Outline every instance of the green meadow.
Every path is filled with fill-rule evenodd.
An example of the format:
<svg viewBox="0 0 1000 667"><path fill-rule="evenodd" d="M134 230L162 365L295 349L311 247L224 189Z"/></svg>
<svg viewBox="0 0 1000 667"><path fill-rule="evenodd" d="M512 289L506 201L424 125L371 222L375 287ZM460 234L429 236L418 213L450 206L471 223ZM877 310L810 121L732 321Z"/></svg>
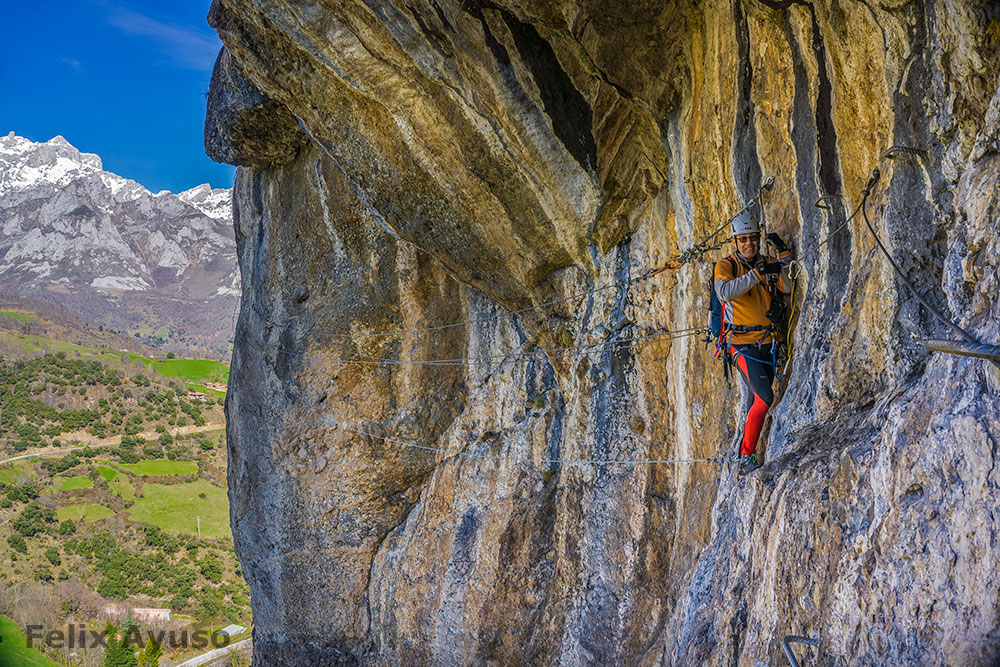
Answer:
<svg viewBox="0 0 1000 667"><path fill-rule="evenodd" d="M189 483L168 485L151 483L144 484L142 490L143 494L128 511L131 520L154 525L167 532L197 535L197 517L201 517L201 536L206 539L223 538L232 539L229 521L229 507L227 490L213 485L206 480L200 479Z"/></svg>
<svg viewBox="0 0 1000 667"><path fill-rule="evenodd" d="M124 475L120 475L114 479L109 481L109 486L114 493L125 500L135 500L135 492L129 477Z"/></svg>
<svg viewBox="0 0 1000 667"><path fill-rule="evenodd" d="M166 359L157 361L147 360L149 364L156 372L165 377L176 377L194 381L212 381L224 383L228 383L229 367L218 361L199 359L194 360L188 359Z"/></svg>
<svg viewBox="0 0 1000 667"><path fill-rule="evenodd" d="M30 323L39 321L39 318L35 314L15 311L0 311L0 316L5 316L14 318L23 323Z"/></svg>
<svg viewBox="0 0 1000 667"><path fill-rule="evenodd" d="M87 346L5 330L0 331L0 349L9 342L22 350L46 353L47 359L31 359L18 366L4 357L4 370L28 386L27 399L8 415L4 404L4 457L35 448L53 456L33 456L0 466L0 496L4 501L0 583L50 587L70 577L98 595L125 600L141 588L142 604L149 598L208 624L249 621L249 594L233 552L225 474L227 452L217 399L226 396L203 383L228 381L226 364L208 360L164 359ZM26 650L24 637L9 619L0 618L0 665L54 665L39 652ZM88 429L96 437L131 435L132 440L94 448L59 449L63 411L71 429ZM43 529L11 540L18 515L41 520ZM153 557L162 559L165 570L156 582L141 577ZM185 398L184 384L213 398L206 404ZM66 613L55 596L46 600L47 612L62 618ZM97 544L115 554L114 568L101 560ZM191 584L179 592L171 587L174 578ZM13 418L15 424L31 434L7 428ZM46 409L57 402L56 420ZM23 329L10 319L8 329ZM186 433L193 419L196 432ZM198 431L208 422L213 430Z"/></svg>
<svg viewBox="0 0 1000 667"><path fill-rule="evenodd" d="M22 459L18 461L0 466L0 483L8 484L12 484L23 479L27 480L35 477L34 471L31 465L27 459Z"/></svg>
<svg viewBox="0 0 1000 667"><path fill-rule="evenodd" d="M110 517L115 516L115 512L105 506L98 504L88 504L84 505L75 505L60 507L56 508L56 515L59 521L69 519L75 522L81 519L85 522L91 522Z"/></svg>
<svg viewBox="0 0 1000 667"><path fill-rule="evenodd" d="M132 362L139 359L149 362L147 358L135 354L77 345L48 337L35 335L11 334L0 331L0 340L9 345L15 346L29 353L40 355L43 351L47 354L63 352L69 357L75 357L86 360L95 360L107 363L116 363L120 361L122 354L126 354Z"/></svg>
<svg viewBox="0 0 1000 667"><path fill-rule="evenodd" d="M62 483L59 490L66 491L92 488L93 484L92 480L88 477L84 476L76 476L72 477L62 478Z"/></svg>
<svg viewBox="0 0 1000 667"><path fill-rule="evenodd" d="M102 465L98 465L97 469L99 473L102 477L110 482L116 479L119 475L118 471L110 467Z"/></svg>
<svg viewBox="0 0 1000 667"><path fill-rule="evenodd" d="M0 615L0 666L47 667L59 667L59 664L48 659L34 649L27 647L27 639L21 628L12 620L6 616Z"/></svg>
<svg viewBox="0 0 1000 667"><path fill-rule="evenodd" d="M133 474L141 476L166 475L174 475L194 473L198 473L198 464L193 461L175 461L163 459L149 459L133 464L119 464L118 467Z"/></svg>

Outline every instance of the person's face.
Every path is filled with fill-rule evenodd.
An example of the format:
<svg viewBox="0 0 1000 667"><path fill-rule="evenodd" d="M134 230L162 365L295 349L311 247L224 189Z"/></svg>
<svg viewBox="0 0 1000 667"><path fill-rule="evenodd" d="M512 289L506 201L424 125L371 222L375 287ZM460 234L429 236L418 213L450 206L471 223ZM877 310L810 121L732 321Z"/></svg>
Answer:
<svg viewBox="0 0 1000 667"><path fill-rule="evenodd" d="M734 238L734 242L740 255L747 260L752 260L758 254L760 240L759 233L739 235Z"/></svg>

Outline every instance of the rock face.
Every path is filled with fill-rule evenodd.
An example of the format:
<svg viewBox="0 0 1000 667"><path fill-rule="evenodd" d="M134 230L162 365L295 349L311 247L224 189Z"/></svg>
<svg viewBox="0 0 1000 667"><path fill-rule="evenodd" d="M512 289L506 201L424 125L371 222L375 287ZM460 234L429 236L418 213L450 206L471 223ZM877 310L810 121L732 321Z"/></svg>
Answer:
<svg viewBox="0 0 1000 667"><path fill-rule="evenodd" d="M795 649L826 664L991 664L1000 657L1000 583L996 580L1000 374L987 361L927 354L922 339L959 336L917 300L877 249L863 219L867 215L908 279L935 311L988 343L999 341L1000 11L989 3L623 2L454 1L301 3L216 0L209 17L225 43L213 83L207 135L210 154L240 164L234 200L243 294L228 399L231 508L236 546L254 598L255 664L782 664L784 635L815 636L820 647ZM728 245L666 273L647 274L722 226L772 174L776 183L765 200L767 226L793 242L800 260L792 357L762 442L767 464L749 476L703 459L730 456L741 396L692 330L706 322L708 269ZM881 171L863 213L855 214L874 167ZM882 153L895 144L924 151Z"/></svg>

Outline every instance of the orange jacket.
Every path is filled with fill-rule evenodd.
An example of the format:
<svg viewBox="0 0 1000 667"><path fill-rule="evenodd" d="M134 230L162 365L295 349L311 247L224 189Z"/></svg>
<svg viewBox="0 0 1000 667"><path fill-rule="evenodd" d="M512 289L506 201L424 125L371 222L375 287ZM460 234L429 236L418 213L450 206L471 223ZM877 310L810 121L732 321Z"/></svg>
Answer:
<svg viewBox="0 0 1000 667"><path fill-rule="evenodd" d="M717 262L714 269L714 285L716 292L723 304L724 321L729 325L755 327L770 327L771 323L766 314L771 304L771 296L765 286L766 278L762 275L737 253ZM764 329L747 332L733 332L730 340L732 344L766 343L771 342L770 332ZM787 273L787 264L791 259L791 251L785 251L777 257L760 256L766 262L779 261L786 266L781 272L778 281L779 290L786 293L791 291L791 282Z"/></svg>

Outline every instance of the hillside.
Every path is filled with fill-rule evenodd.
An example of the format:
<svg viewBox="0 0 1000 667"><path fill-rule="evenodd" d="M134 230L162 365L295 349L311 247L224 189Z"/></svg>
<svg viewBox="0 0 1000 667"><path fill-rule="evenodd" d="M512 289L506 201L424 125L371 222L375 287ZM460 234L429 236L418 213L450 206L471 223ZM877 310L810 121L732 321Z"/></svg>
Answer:
<svg viewBox="0 0 1000 667"><path fill-rule="evenodd" d="M218 315L235 311L239 285L232 226L230 191L200 186L176 195L166 191L153 194L137 183L103 170L99 156L80 152L60 136L41 144L11 134L0 138L0 297L20 297L58 305L95 327L110 329L138 342L178 354L226 356L232 335L232 320Z"/></svg>
<svg viewBox="0 0 1000 667"><path fill-rule="evenodd" d="M152 359L52 341L71 349L13 361L0 358L0 459L14 459L0 465L0 540L6 554L0 561L0 609L23 629L30 622L56 628L79 622L103 630L108 606L170 608L177 618L166 625L142 623L144 627L193 632L196 628L250 620L248 591L233 551L225 480L226 459L222 392L194 393L184 384L226 379L227 369L217 362L180 359ZM59 663L68 664L70 650L49 648L44 652ZM196 650L189 646L187 651L166 649L171 660Z"/></svg>
<svg viewBox="0 0 1000 667"><path fill-rule="evenodd" d="M208 97L205 149L215 159L238 165L233 208L243 285L227 401L231 527L254 603L254 664L472 664L781 665L783 637L800 634L819 644L795 649L813 664L986 665L1000 662L999 514L1000 370L983 359L932 353L923 343L937 338L1000 345L1000 5L975 1L842 2L719 0L700 2L453 0L326 3L214 0L208 19L223 41ZM713 288L762 296L740 313L747 338L777 337L770 325L789 327L790 361L736 351L764 390L752 395L703 342ZM763 466L735 465L746 409L753 411ZM795 265L747 255L740 276L712 276L715 263L743 248L732 237ZM781 287L793 290L788 315L762 313ZM790 246L791 257L766 238L773 232ZM746 221L763 216L764 235Z"/></svg>
<svg viewBox="0 0 1000 667"><path fill-rule="evenodd" d="M0 355L8 358L33 357L36 351L27 349L23 342L14 342L14 336L22 341L24 336L31 336L69 343L84 347L127 352L148 357L155 356L156 350L134 338L106 329L101 325L94 325L59 305L51 302L0 294Z"/></svg>

